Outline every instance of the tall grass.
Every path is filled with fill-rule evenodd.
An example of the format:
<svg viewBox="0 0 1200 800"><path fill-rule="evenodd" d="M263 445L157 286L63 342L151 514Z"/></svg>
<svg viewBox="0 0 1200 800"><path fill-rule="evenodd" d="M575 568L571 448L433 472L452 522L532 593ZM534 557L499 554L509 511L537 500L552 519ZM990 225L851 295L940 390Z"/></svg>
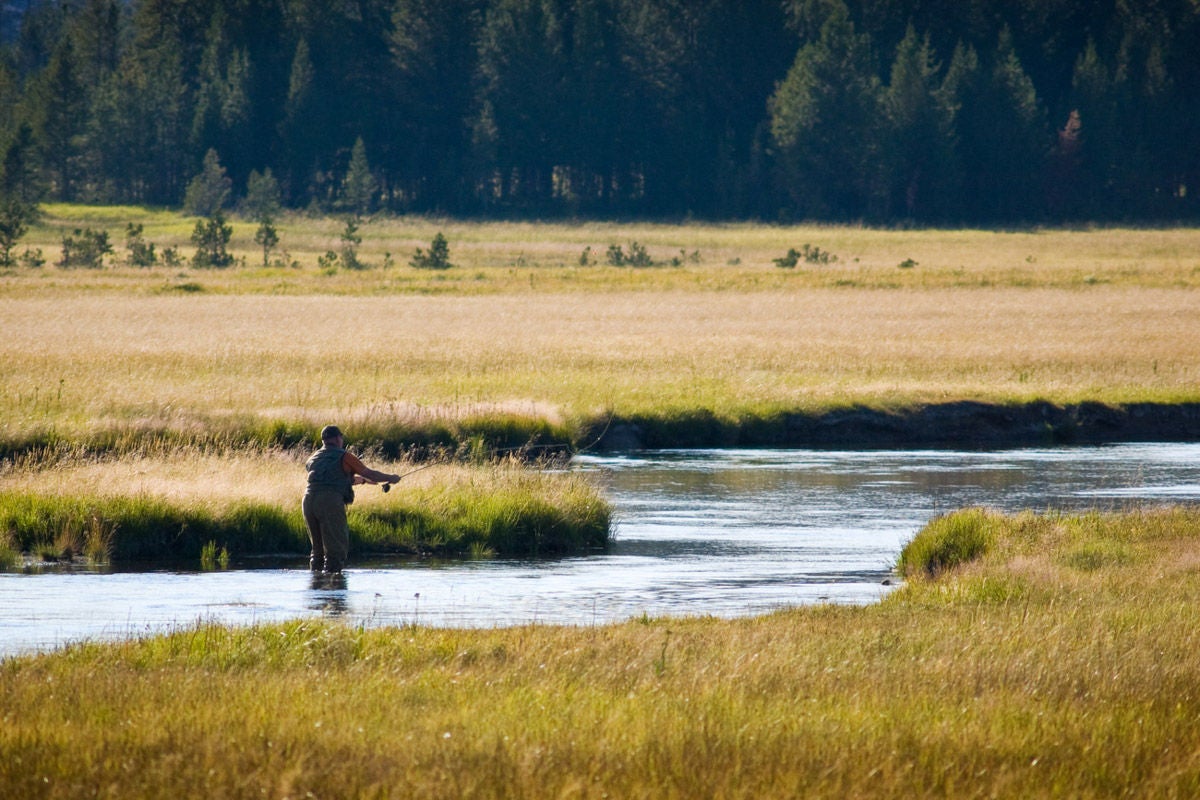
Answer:
<svg viewBox="0 0 1200 800"><path fill-rule="evenodd" d="M114 460L79 459L58 462L48 469L35 463L0 476L0 531L5 531L12 549L51 558L89 552L90 557L126 561L153 559L201 560L224 549L234 558L257 554L307 554L309 545L299 506L304 474L297 456L283 451L265 455L249 451L211 455L194 449ZM352 554L513 555L577 553L608 546L611 509L595 487L577 474L534 471L512 460L475 465L448 465L423 468L385 495L373 487L361 487L349 512ZM411 463L383 464L400 474L415 469Z"/></svg>
<svg viewBox="0 0 1200 800"><path fill-rule="evenodd" d="M174 292L184 285L206 292L374 294L381 291L432 295L629 290L794 290L800 288L1060 287L1083 288L1104 285L1183 287L1200 284L1194 257L1200 235L1195 229L1153 230L1124 229L993 231L969 230L882 230L851 226L819 225L477 222L417 217L376 217L361 224L359 256L369 269L328 272L318 268L318 257L339 247L345 222L335 217L315 219L302 214L286 215L275 224L281 236L279 259L285 266L260 268L261 250L253 241L256 224L234 218L231 252L248 266L224 270L120 267L121 233L129 222L144 224L146 241L177 249L185 260L191 257L194 218L158 209L46 204L44 221L27 235L20 246L41 249L50 263L56 260L63 234L79 226L107 229L118 250L110 270L61 271L50 267L9 274L7 285L20 291L42 291L50 281L92 288ZM432 273L408 267L410 257L439 231L447 237L456 269ZM609 267L602 255L609 245L627 246L638 241L659 268ZM807 243L839 257L836 263L779 270L774 260ZM587 247L593 255L590 266L580 266L580 256ZM384 269L388 254L395 266Z"/></svg>
<svg viewBox="0 0 1200 800"><path fill-rule="evenodd" d="M774 425L785 414L864 406L889 409L968 399L1003 405L1034 401L1111 403L1197 401L1200 329L1191 291L1101 287L1086 291L1039 289L888 291L731 292L605 295L502 295L487 297L149 297L67 293L41 298L7 298L0 306L5 379L0 408L9 422L0 438L8 453L76 445L109 452L135 450L150 438L168 443L284 445L313 439L322 424L338 420L355 441L394 442L393 448L457 448L478 435L485 449L554 442L582 442L611 415L661 424L737 431L743 424ZM348 319L364 321L381 344L346 346L340 332ZM37 333L44 326L63 332L52 340Z"/></svg>
<svg viewBox="0 0 1200 800"><path fill-rule="evenodd" d="M10 659L0 665L0 792L13 797L58 798L104 791L129 798L170 796L577 797L1191 797L1200 792L1200 540L1200 511L1193 507L1114 514L985 516L994 536L986 554L930 577L915 577L880 604L866 607L808 607L751 619L645 619L590 629L537 626L498 630L366 629L308 620L248 629L201 626L121 644L77 644L54 654ZM1120 557L1077 565L1074 554L1086 551L1123 552Z"/></svg>

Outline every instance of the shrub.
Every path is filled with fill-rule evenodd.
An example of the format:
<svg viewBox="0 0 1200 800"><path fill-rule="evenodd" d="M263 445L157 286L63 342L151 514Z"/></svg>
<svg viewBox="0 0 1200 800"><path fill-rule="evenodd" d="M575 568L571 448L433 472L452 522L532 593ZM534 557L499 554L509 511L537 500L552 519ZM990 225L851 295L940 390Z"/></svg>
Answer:
<svg viewBox="0 0 1200 800"><path fill-rule="evenodd" d="M607 252L607 259L610 265L617 266L649 267L655 265L645 246L635 241L630 243L628 253L619 245L610 245Z"/></svg>
<svg viewBox="0 0 1200 800"><path fill-rule="evenodd" d="M34 222L38 212L34 205L14 199L0 201L0 266L13 266L12 250L28 230L28 226Z"/></svg>
<svg viewBox="0 0 1200 800"><path fill-rule="evenodd" d="M438 232L433 239L428 254L420 248L417 249L410 263L414 268L423 269L447 269L453 266L449 259L449 249L447 240L442 233Z"/></svg>
<svg viewBox="0 0 1200 800"><path fill-rule="evenodd" d="M271 251L279 242L279 237L275 227L269 220L263 219L260 224L254 236L255 242L263 249L263 267L267 266L269 262L269 256Z"/></svg>
<svg viewBox="0 0 1200 800"><path fill-rule="evenodd" d="M339 263L339 255L335 252L331 250L318 257L318 266L321 271L327 274L333 274L337 270Z"/></svg>
<svg viewBox="0 0 1200 800"><path fill-rule="evenodd" d="M64 268L79 267L97 269L103 267L103 257L114 250L109 242L107 231L96 231L89 228L83 230L76 228L71 236L64 236L62 242L62 256L57 265Z"/></svg>
<svg viewBox="0 0 1200 800"><path fill-rule="evenodd" d="M227 246L232 236L232 226L227 224L222 211L218 210L206 220L198 220L190 239L197 249L192 260L193 267L202 268L210 267L221 268L230 266L234 259L227 251Z"/></svg>
<svg viewBox="0 0 1200 800"><path fill-rule="evenodd" d="M19 258L20 263L24 266L31 268L40 268L46 263L41 248L32 249L26 248Z"/></svg>
<svg viewBox="0 0 1200 800"><path fill-rule="evenodd" d="M357 249L363 239L358 233L358 223L352 218L347 220L346 225L341 235L341 256L342 266L347 269L363 269L367 266L357 258Z"/></svg>
<svg viewBox="0 0 1200 800"><path fill-rule="evenodd" d="M154 244L146 242L143 234L144 228L142 223L135 224L131 222L127 224L126 233L126 250L128 251L127 262L130 266L147 267L153 266L157 261Z"/></svg>
<svg viewBox="0 0 1200 800"><path fill-rule="evenodd" d="M773 260L776 265L781 268L794 268L802 258L805 263L814 264L826 264L833 263L838 260L837 256L827 251L823 251L819 246L815 246L805 243L799 251L791 247L784 256Z"/></svg>
<svg viewBox="0 0 1200 800"><path fill-rule="evenodd" d="M690 254L681 248L679 255L671 259L671 266L681 266L685 263L699 264L702 260L699 250L695 250Z"/></svg>

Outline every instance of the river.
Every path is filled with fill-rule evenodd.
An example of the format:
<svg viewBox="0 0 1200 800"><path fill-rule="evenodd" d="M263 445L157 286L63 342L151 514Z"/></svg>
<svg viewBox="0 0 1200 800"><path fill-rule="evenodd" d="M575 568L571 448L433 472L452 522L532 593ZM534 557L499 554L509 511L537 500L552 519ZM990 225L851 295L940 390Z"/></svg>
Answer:
<svg viewBox="0 0 1200 800"><path fill-rule="evenodd" d="M137 637L210 621L239 625L325 615L364 625L505 626L530 623L594 625L643 616L700 615L736 617L810 603L872 603L884 596L896 583L890 571L902 546L933 516L966 506L983 505L1004 510L1118 508L1147 504L1200 502L1200 444L1126 444L1109 446L987 451L688 450L577 457L572 468L588 472L602 485L615 508L615 541L609 552L565 559L519 560L353 562L338 585L312 581L304 561L240 563L225 571L44 571L0 574L0 656L48 649L76 640Z"/></svg>

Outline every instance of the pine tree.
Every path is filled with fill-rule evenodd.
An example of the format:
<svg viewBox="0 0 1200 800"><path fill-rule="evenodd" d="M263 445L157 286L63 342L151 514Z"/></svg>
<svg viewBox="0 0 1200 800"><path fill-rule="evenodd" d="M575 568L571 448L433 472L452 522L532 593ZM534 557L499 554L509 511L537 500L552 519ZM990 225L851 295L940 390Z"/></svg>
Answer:
<svg viewBox="0 0 1200 800"><path fill-rule="evenodd" d="M366 154L365 145L361 136L356 139L352 149L349 165L341 187L339 205L359 217L371 212L374 202L377 184L371 173Z"/></svg>
<svg viewBox="0 0 1200 800"><path fill-rule="evenodd" d="M232 183L220 161L216 151L210 148L205 155L202 170L188 185L184 202L184 209L186 213L196 216L211 217L217 214L225 205L232 191Z"/></svg>
<svg viewBox="0 0 1200 800"><path fill-rule="evenodd" d="M43 164L48 168L53 180L53 194L58 200L69 201L75 199L77 158L82 146L82 140L88 118L86 90L79 78L74 43L68 34L60 40L45 72L40 78L37 98L40 117L35 133L40 145Z"/></svg>
<svg viewBox="0 0 1200 800"><path fill-rule="evenodd" d="M780 153L785 183L800 215L853 219L874 213L884 193L881 164L882 113L880 83L871 69L869 39L856 33L844 4L838 3L824 24L819 39L801 48L793 65L770 100L771 132Z"/></svg>
<svg viewBox="0 0 1200 800"><path fill-rule="evenodd" d="M953 105L941 91L938 76L939 69L928 36L918 36L914 28L910 26L897 49L884 99L891 131L886 138L891 211L911 218L927 220L944 217L952 206L954 152Z"/></svg>

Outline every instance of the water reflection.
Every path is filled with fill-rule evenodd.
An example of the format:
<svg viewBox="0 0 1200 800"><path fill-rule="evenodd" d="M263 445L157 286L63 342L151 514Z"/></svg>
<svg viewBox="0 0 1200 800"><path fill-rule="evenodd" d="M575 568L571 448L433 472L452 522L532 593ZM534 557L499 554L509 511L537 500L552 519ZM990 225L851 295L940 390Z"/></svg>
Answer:
<svg viewBox="0 0 1200 800"><path fill-rule="evenodd" d="M616 507L616 542L607 553L554 560L407 561L353 562L339 581L311 576L304 560L272 565L261 563L215 572L170 571L0 575L0 656L79 639L136 636L210 620L239 625L309 616L340 617L362 625L496 626L531 623L596 624L643 615L747 615L801 603L873 603L889 591L890 570L902 545L934 515L974 504L1005 510L1115 508L1144 503L1200 502L1200 445L1183 444L978 452L680 451L579 458L575 466L600 482Z"/></svg>
<svg viewBox="0 0 1200 800"><path fill-rule="evenodd" d="M348 599L348 585L346 576L342 572L334 573L315 572L311 574L310 587L311 598L308 608L329 617L341 617L347 615L350 610Z"/></svg>

